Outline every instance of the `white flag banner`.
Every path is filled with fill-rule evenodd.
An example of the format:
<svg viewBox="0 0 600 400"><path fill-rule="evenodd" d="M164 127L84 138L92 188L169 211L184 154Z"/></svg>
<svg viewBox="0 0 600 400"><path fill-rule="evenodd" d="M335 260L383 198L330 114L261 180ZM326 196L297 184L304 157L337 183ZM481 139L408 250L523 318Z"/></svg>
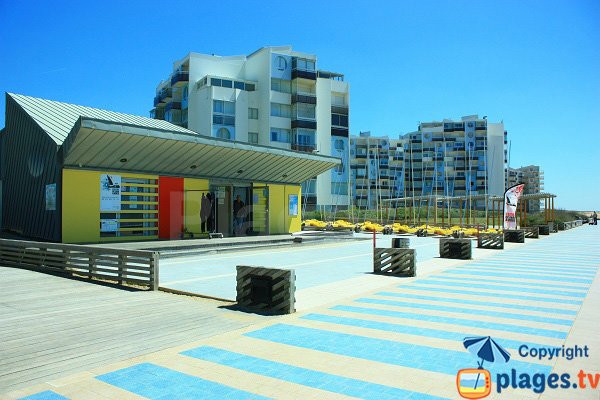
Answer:
<svg viewBox="0 0 600 400"><path fill-rule="evenodd" d="M513 186L506 190L504 196L504 221L503 226L504 230L516 229L517 227L516 213L517 205L518 201L522 194L524 186L524 184L519 184L514 186Z"/></svg>

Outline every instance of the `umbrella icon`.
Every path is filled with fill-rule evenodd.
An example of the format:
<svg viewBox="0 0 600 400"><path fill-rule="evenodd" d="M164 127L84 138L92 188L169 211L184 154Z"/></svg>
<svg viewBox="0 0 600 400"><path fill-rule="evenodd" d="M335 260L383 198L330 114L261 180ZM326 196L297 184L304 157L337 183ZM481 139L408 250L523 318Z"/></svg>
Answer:
<svg viewBox="0 0 600 400"><path fill-rule="evenodd" d="M484 360L493 363L497 362L504 363L510 361L510 354L488 335L483 337L468 337L463 340L463 344L466 349L481 360L478 364L478 369L483 369ZM479 376L478 374L474 388L476 388L479 380Z"/></svg>

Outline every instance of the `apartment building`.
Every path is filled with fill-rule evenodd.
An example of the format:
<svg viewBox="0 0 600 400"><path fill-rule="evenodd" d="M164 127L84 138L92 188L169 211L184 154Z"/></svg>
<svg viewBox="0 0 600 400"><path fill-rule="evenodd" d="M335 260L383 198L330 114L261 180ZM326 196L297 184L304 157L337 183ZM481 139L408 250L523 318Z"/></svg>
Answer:
<svg viewBox="0 0 600 400"><path fill-rule="evenodd" d="M350 136L350 150L351 188L354 204L358 207L372 209L377 208L383 199L402 197L404 193L404 183L403 142L397 139L391 139L387 136L377 137L371 136L371 132L360 132L359 136Z"/></svg>
<svg viewBox="0 0 600 400"><path fill-rule="evenodd" d="M322 174L303 183L303 205L309 209L319 206L331 207L348 204L349 94L349 85L342 74L318 69L317 55L293 51L291 46L262 47L248 56L225 56L191 53L173 64L173 70L169 78L158 83L151 116L185 127L200 134L218 138L324 155L330 155L342 159L342 164L332 171ZM264 166L268 168L269 160L268 156L264 160Z"/></svg>
<svg viewBox="0 0 600 400"><path fill-rule="evenodd" d="M543 192L544 188L544 173L539 166L533 165L517 168L506 168L506 188L522 183L525 184L523 191L523 194L537 194ZM541 209L541 201L527 201L527 212L532 213L539 212Z"/></svg>
<svg viewBox="0 0 600 400"><path fill-rule="evenodd" d="M355 204L372 207L376 207L383 199L404 197L437 196L448 196L465 197L481 195L504 195L504 173L506 161L506 133L503 123L489 123L486 117L480 118L476 115L462 117L460 121L448 120L419 123L417 131L402 135L396 140L385 137L372 137L366 133L351 138L351 146L352 186ZM472 200L472 207L483 209L485 205L485 200Z"/></svg>

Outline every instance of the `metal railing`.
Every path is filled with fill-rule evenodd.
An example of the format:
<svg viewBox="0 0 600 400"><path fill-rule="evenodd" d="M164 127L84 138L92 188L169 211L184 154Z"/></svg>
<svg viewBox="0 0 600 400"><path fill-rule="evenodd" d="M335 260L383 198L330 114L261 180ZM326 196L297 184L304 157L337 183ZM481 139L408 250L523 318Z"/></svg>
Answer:
<svg viewBox="0 0 600 400"><path fill-rule="evenodd" d="M159 276L159 252L132 250L124 250L90 246L60 244L4 239L0 239L0 266L10 267L34 270L41 272L57 273L70 276L116 282L121 285L128 284L147 287L151 290L158 290Z"/></svg>

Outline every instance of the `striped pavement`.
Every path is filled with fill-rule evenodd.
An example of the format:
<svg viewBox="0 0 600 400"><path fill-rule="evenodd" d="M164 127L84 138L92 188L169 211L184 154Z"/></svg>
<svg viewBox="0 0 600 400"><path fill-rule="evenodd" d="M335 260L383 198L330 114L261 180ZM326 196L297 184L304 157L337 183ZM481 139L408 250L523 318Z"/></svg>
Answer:
<svg viewBox="0 0 600 400"><path fill-rule="evenodd" d="M456 387L456 375L459 369L477 367L478 359L463 348L464 337L491 336L512 355L508 364L483 364L491 372L493 390L489 398L524 399L542 398L555 399L600 398L600 390L547 389L541 394L528 389L509 388L499 395L495 390L496 373L510 373L512 369L533 375L568 372L575 376L579 368L596 366L595 373L600 372L600 339L586 332L594 332L598 325L600 301L600 279L596 276L600 263L600 232L594 227L585 226L524 243L504 251L491 250L488 257L466 262L421 278L401 280L390 278L390 286L304 313L281 317L269 322L99 369L56 385L45 385L10 394L8 398L43 399L111 398L128 399L150 398L155 399L199 398L204 399L324 398L407 399L459 399ZM589 345L592 357L586 360L542 359L519 356L518 347L560 347L565 344Z"/></svg>

